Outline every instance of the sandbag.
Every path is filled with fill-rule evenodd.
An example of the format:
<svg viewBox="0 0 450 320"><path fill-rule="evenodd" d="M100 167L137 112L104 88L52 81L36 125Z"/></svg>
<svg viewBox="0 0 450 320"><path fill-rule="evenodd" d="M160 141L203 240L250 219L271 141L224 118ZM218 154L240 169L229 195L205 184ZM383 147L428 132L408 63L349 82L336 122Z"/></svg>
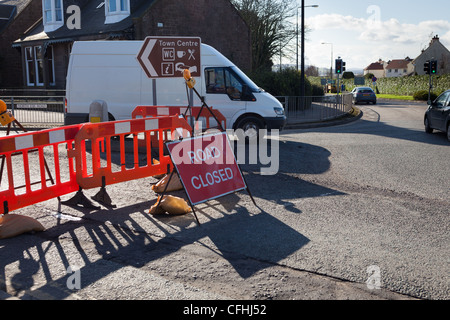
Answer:
<svg viewBox="0 0 450 320"><path fill-rule="evenodd" d="M24 233L31 232L36 232L45 230L44 226L39 222L33 218L21 215L13 214L8 214L0 216L0 239L10 238Z"/></svg>
<svg viewBox="0 0 450 320"><path fill-rule="evenodd" d="M152 206L150 208L149 213L153 215L165 214L165 211L161 206L159 202L161 201L160 200L161 196L158 196L156 203ZM159 203L159 205L157 204Z"/></svg>
<svg viewBox="0 0 450 320"><path fill-rule="evenodd" d="M157 179L160 179L164 177L166 175L164 174L161 174L157 175L152 176ZM160 163L159 161L153 158L152 157L152 161L153 165L156 165Z"/></svg>
<svg viewBox="0 0 450 320"><path fill-rule="evenodd" d="M172 174L168 174L163 177L160 181L151 187L153 191L157 193L161 193L164 192L166 184L168 183L167 187L166 192L174 191L183 189L183 187L181 181L179 177L176 173L173 173L169 183L168 181L171 175Z"/></svg>
<svg viewBox="0 0 450 320"><path fill-rule="evenodd" d="M188 213L191 211L191 208L186 201L182 198L170 195L165 195L160 202L161 196L159 196L157 201L150 209L149 213L154 215L167 213L171 215L180 215ZM159 206L157 205L160 200Z"/></svg>

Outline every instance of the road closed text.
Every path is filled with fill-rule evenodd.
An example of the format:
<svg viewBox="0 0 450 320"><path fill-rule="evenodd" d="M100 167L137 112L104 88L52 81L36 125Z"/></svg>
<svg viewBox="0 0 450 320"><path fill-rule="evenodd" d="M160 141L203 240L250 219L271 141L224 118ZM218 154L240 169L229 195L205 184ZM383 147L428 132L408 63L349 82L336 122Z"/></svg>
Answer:
<svg viewBox="0 0 450 320"><path fill-rule="evenodd" d="M225 181L233 179L233 171L228 167L221 169L194 176L191 178L191 182L192 186L196 189L206 188L214 185L219 184Z"/></svg>

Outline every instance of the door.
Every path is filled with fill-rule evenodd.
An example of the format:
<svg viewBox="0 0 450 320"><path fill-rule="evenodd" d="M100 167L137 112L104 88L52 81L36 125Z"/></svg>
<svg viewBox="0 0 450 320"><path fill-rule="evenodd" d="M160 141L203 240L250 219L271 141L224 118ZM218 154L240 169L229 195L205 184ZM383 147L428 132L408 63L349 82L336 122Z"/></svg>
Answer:
<svg viewBox="0 0 450 320"><path fill-rule="evenodd" d="M445 124L445 119L448 112L449 106L450 90L442 94L432 103L432 107L429 112L430 116L431 127L439 130L446 131Z"/></svg>
<svg viewBox="0 0 450 320"><path fill-rule="evenodd" d="M205 81L206 103L211 107L220 111L227 118L227 127L231 129L232 125L231 120L235 114L246 109L246 102L243 95L244 87L244 83L236 73L230 67L205 67Z"/></svg>

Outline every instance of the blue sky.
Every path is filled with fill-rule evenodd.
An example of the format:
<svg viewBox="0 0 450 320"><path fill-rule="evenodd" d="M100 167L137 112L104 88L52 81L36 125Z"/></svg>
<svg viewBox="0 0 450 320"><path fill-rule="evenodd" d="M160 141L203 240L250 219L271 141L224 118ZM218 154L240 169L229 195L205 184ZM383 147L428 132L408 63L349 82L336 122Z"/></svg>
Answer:
<svg viewBox="0 0 450 320"><path fill-rule="evenodd" d="M305 44L305 64L320 67L331 67L331 49L333 49L333 60L340 56L347 63L347 69L357 68L361 69L381 58L382 60L402 59L406 57L415 58L420 54L422 49L427 48L432 36L438 35L442 43L450 50L450 6L448 0L432 0L426 1L410 0L370 1L340 0L305 0L305 5L319 5L318 8L305 8L305 22L312 30L307 36L307 40ZM327 45L321 42L333 43ZM297 0L300 6L301 1Z"/></svg>

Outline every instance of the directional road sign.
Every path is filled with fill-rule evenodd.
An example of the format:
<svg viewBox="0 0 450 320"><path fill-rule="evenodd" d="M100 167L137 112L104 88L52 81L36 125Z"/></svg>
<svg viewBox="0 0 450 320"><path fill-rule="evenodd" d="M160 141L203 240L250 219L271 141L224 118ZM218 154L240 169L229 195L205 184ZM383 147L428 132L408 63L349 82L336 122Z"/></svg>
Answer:
<svg viewBox="0 0 450 320"><path fill-rule="evenodd" d="M201 65L201 39L198 37L155 37L149 36L144 41L140 51L137 56L138 61L149 78L166 78L183 77L183 71L188 68L193 77L199 77Z"/></svg>

